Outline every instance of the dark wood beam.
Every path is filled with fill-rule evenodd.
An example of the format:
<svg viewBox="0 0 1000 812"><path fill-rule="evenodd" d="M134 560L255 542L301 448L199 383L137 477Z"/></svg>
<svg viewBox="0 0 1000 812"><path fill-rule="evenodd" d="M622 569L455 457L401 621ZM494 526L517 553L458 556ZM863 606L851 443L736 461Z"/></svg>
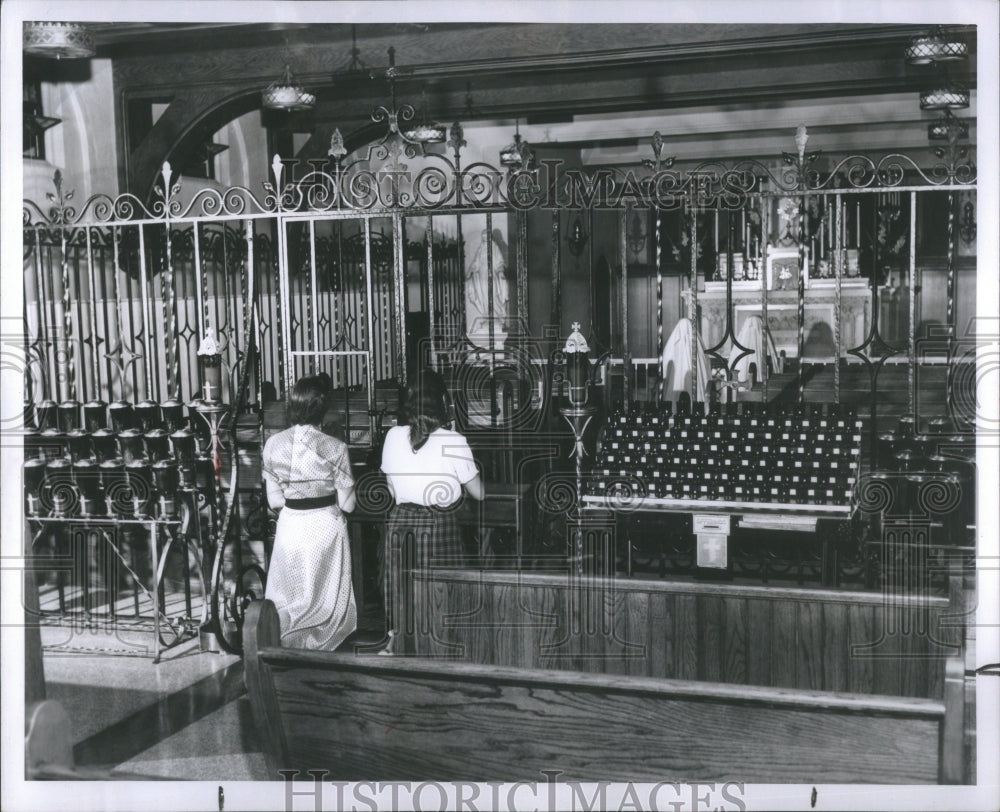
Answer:
<svg viewBox="0 0 1000 812"><path fill-rule="evenodd" d="M438 26L362 26L366 34L357 44L362 62L384 63L384 48L395 47L401 68L396 97L415 105L426 91L429 116L442 121L520 117L568 120L575 115L737 104L744 106L773 101L914 91L928 78L926 70L908 67L901 54L916 26L769 26L502 25L465 24ZM228 37L214 49L123 56L114 60L115 87L122 100L141 94L171 94L175 101L140 144L127 144L124 188L145 195L166 156L184 150L184 141L212 124L221 127L234 109L244 112L259 103L259 93L289 62L298 79L318 96L311 142L302 157L322 157L334 126L347 136L368 130L370 110L389 101L389 85L379 70L343 72L350 49L349 26L320 26L301 29L287 46L288 31L257 31L252 38ZM974 36L967 36L973 53L967 65L975 65ZM974 88L974 73L960 76ZM473 112L467 110L470 84Z"/></svg>

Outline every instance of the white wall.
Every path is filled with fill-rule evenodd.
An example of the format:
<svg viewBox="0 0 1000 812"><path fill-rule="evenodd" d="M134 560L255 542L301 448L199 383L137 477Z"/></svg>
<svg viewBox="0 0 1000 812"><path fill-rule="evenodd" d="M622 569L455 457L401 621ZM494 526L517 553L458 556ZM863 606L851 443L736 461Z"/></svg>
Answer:
<svg viewBox="0 0 1000 812"><path fill-rule="evenodd" d="M117 153L114 123L115 117L111 61L104 59L92 59L90 63L90 80L57 84L42 83L42 104L45 115L61 118L63 122L45 132L45 148L48 162L60 168L64 178L63 189L75 190L73 203L79 208L92 194L103 193L114 196L118 193L117 170Z"/></svg>

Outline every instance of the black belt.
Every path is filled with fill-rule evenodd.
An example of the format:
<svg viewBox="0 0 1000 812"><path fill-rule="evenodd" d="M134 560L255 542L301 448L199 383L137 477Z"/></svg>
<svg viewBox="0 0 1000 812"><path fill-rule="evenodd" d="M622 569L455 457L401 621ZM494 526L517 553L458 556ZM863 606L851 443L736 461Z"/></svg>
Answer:
<svg viewBox="0 0 1000 812"><path fill-rule="evenodd" d="M449 513L453 513L457 512L460 506L461 501L445 506L431 506L408 502L397 503L394 507L405 510L411 510L435 514Z"/></svg>
<svg viewBox="0 0 1000 812"><path fill-rule="evenodd" d="M285 507L295 510L312 510L332 506L336 506L338 502L336 492L328 495L309 498L285 499Z"/></svg>

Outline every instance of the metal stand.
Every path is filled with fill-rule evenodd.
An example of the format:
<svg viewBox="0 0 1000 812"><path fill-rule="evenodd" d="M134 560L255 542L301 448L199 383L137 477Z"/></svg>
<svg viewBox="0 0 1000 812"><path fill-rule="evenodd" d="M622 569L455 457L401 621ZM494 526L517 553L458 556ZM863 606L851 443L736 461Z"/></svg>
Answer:
<svg viewBox="0 0 1000 812"><path fill-rule="evenodd" d="M584 529L582 525L583 463L586 451L583 439L587 426L597 411L596 408L584 405L559 408L560 413L569 424L574 436L574 446L569 455L574 458L575 470L575 488L576 498L574 506L570 511L568 522L572 529L571 556L576 562L577 575L582 575L584 570Z"/></svg>

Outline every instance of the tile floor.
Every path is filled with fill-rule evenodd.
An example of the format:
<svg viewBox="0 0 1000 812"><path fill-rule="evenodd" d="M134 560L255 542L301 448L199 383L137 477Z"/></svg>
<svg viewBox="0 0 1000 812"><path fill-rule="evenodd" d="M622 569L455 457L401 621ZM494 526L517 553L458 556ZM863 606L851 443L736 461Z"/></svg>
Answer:
<svg viewBox="0 0 1000 812"><path fill-rule="evenodd" d="M69 715L75 766L115 779L124 778L229 781L269 780L262 748L256 734L243 681L243 663L238 656L205 650L197 634L162 652L161 662L153 663L152 632L136 629L127 620L85 629L59 624L51 619L41 629L47 698L58 701ZM374 645L381 636L382 617L378 605L368 605L359 617L359 630L350 641Z"/></svg>

